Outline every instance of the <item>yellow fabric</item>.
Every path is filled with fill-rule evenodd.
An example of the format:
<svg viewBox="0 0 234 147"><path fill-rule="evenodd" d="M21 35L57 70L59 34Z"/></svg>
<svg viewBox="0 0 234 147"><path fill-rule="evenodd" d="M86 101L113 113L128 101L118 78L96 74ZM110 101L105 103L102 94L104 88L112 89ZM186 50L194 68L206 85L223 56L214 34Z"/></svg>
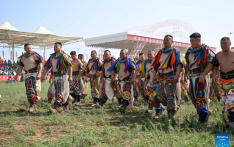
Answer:
<svg viewBox="0 0 234 147"><path fill-rule="evenodd" d="M180 55L182 56L185 66L187 64L185 58L183 54Z"/></svg>
<svg viewBox="0 0 234 147"><path fill-rule="evenodd" d="M87 64L86 60L85 62L84 60L83 69L84 70L86 70Z"/></svg>
<svg viewBox="0 0 234 147"><path fill-rule="evenodd" d="M145 66L144 68L145 62L145 61L140 65L139 70L140 71L142 72L143 77L145 77L145 71L144 70Z"/></svg>

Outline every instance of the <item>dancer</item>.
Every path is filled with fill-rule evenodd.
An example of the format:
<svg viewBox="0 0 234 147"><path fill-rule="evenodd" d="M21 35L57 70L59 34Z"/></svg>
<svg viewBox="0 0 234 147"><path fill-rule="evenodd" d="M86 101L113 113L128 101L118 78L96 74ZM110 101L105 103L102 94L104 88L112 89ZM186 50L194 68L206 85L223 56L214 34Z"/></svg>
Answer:
<svg viewBox="0 0 234 147"><path fill-rule="evenodd" d="M53 73L53 82L54 86L53 86L52 90L55 96L54 107L53 109L50 109L50 112L53 113L58 113L59 108L62 106L63 106L65 111L69 111L68 104L69 106L69 82L72 82L72 68L73 66L69 58L69 55L68 55L61 50L62 49L62 45L60 42L56 42L54 45L54 53L50 56L45 65L44 68L42 75L43 78L52 67ZM42 79L41 79L42 81L44 80Z"/></svg>
<svg viewBox="0 0 234 147"><path fill-rule="evenodd" d="M70 53L72 60L71 62L73 66L72 69L72 82L70 84L70 94L74 99L75 100L71 103L74 104L77 106L80 104L81 94L81 76L83 65L81 61L77 58L77 55L75 51L73 51Z"/></svg>
<svg viewBox="0 0 234 147"><path fill-rule="evenodd" d="M99 80L101 72L102 62L97 56L97 52L94 50L92 51L91 52L91 58L88 63L87 66L86 78L86 82L88 82L88 78L90 78L91 95L93 99L93 103L92 106L94 107L98 104L99 92L100 81Z"/></svg>
<svg viewBox="0 0 234 147"><path fill-rule="evenodd" d="M120 53L120 57L117 61L113 63L109 69L107 71L112 74L111 75L112 81L114 81L112 86L115 94L119 102L120 108L121 111L124 112L126 108L130 103L133 108L133 85L135 81L135 74L136 66L133 60L127 57L126 52L125 50L121 50Z"/></svg>
<svg viewBox="0 0 234 147"><path fill-rule="evenodd" d="M81 75L81 90L82 94L81 99L84 99L87 95L88 85L86 81L85 80L85 75L86 71L87 63L83 58L83 54L79 54L78 57L78 59L82 62L83 66L83 67Z"/></svg>
<svg viewBox="0 0 234 147"><path fill-rule="evenodd" d="M218 72L220 66L220 77L218 80L221 85L221 95L222 101L224 105L224 113L226 117L229 121L226 125L226 127L229 127L234 128L234 53L233 49L230 48L231 44L230 38L228 37L223 37L221 40L221 45L222 51L218 52L216 55L214 65L213 81L217 84Z"/></svg>
<svg viewBox="0 0 234 147"><path fill-rule="evenodd" d="M24 68L25 72L25 81L26 93L28 100L29 104L30 104L28 112L32 112L38 109L36 107L38 96L41 90L41 83L40 81L43 64L44 60L42 56L41 56L37 53L32 51L31 45L28 43L24 45L24 47L25 53L18 58L19 62L19 64L16 76L15 77L15 81L17 81L17 78L20 73L21 73L23 68Z"/></svg>
<svg viewBox="0 0 234 147"><path fill-rule="evenodd" d="M185 82L187 79L187 75L190 74L189 79L190 80L189 93L192 102L197 110L197 114L199 115L198 124L203 124L208 121L209 116L211 115L211 111L209 109L209 95L210 85L209 78L211 78L207 75L213 67L212 62L213 64L215 55L206 44L201 44L201 37L200 33L194 33L190 35L190 41L192 46L187 50L185 58L187 63L185 73Z"/></svg>
<svg viewBox="0 0 234 147"><path fill-rule="evenodd" d="M182 55L179 50L172 46L173 44L173 37L170 35L166 35L164 38L163 42L164 46L156 55L152 64L153 68L153 73L154 79L153 81L159 82L158 84L157 97L158 101L164 105L165 106L167 106L168 117L168 121L170 121L178 110L180 106L180 98L179 96L181 91L180 90L180 82L178 82L180 73L185 64L184 59ZM158 72L157 76L156 72Z"/></svg>
<svg viewBox="0 0 234 147"><path fill-rule="evenodd" d="M141 82L138 83L141 84L141 88L142 86L141 90L142 96L145 100L146 103L148 103L148 109L145 111L151 113L153 108L153 106L150 100L149 99L149 94L148 96L149 92L148 91L144 89L144 83L147 76L148 78L148 73L149 75L148 71L151 69L151 65L153 60L155 56L155 52L153 50L149 50L151 51L148 51L148 59L147 59L143 62L139 68L140 74L139 79L141 79Z"/></svg>
<svg viewBox="0 0 234 147"><path fill-rule="evenodd" d="M109 68L116 60L115 58L111 57L111 52L109 50L105 50L104 53L105 60L104 61L102 67L102 71L100 80L101 84L100 96L99 101L99 105L102 106L106 103L107 99L108 100L112 101L113 100L114 92L111 86L111 82L112 82L111 78L111 74L108 72L107 71Z"/></svg>

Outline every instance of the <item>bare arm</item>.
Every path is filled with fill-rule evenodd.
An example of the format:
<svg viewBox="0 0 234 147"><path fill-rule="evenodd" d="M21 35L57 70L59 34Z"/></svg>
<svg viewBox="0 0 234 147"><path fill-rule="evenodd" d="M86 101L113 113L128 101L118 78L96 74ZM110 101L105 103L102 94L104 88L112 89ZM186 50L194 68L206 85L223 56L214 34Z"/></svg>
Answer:
<svg viewBox="0 0 234 147"><path fill-rule="evenodd" d="M179 77L180 73L182 69L182 65L180 63L177 67L176 76L175 74L174 82L176 82L177 84Z"/></svg>
<svg viewBox="0 0 234 147"><path fill-rule="evenodd" d="M213 67L214 66L210 63L208 63L207 67L205 69L200 76L201 76L205 77L211 70Z"/></svg>
<svg viewBox="0 0 234 147"><path fill-rule="evenodd" d="M213 82L217 82L218 74L218 67L214 67L213 72L213 77L212 78Z"/></svg>
<svg viewBox="0 0 234 147"><path fill-rule="evenodd" d="M71 82L72 80L72 66L68 66L68 77L69 75L68 81Z"/></svg>
<svg viewBox="0 0 234 147"><path fill-rule="evenodd" d="M42 75L41 74L41 79L43 79L43 78L49 70L50 69L44 68Z"/></svg>
<svg viewBox="0 0 234 147"><path fill-rule="evenodd" d="M189 72L189 66L190 66L188 62L186 65L184 77L187 77Z"/></svg>
<svg viewBox="0 0 234 147"><path fill-rule="evenodd" d="M15 81L17 81L18 74L19 75L22 71L23 67L22 66L18 66L18 69L15 77Z"/></svg>
<svg viewBox="0 0 234 147"><path fill-rule="evenodd" d="M42 67L43 67L42 63L39 63L38 66L38 73L36 77L36 78L38 81L41 77Z"/></svg>
<svg viewBox="0 0 234 147"><path fill-rule="evenodd" d="M210 71L213 67L214 66L210 63L208 63L207 67L205 69L202 73L199 78L199 82L202 83L204 82L204 78Z"/></svg>
<svg viewBox="0 0 234 147"><path fill-rule="evenodd" d="M134 69L132 72L131 81L132 85L135 81L136 73L135 75L136 71Z"/></svg>

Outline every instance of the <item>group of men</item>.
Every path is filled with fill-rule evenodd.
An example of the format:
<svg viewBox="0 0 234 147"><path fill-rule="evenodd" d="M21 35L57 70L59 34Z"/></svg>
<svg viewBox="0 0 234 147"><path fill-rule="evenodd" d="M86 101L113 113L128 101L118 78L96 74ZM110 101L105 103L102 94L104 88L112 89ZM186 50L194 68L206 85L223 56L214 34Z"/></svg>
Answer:
<svg viewBox="0 0 234 147"><path fill-rule="evenodd" d="M30 44L25 44L25 53L19 59L20 63L15 79L19 75L24 67L25 73L25 80L26 92L30 106L29 111L36 111L36 103L39 98L40 86L40 81L51 69L51 85L48 91L48 101L50 104L54 98L54 108L49 111L57 114L60 107L64 107L64 111L68 110L69 100L70 95L73 96L73 105L79 105L81 99L87 95L87 82L90 82L91 91L91 95L93 99L93 106L99 108L103 106L107 100L113 101L113 96L117 98L121 112L123 112L128 108L134 108L134 98L136 101L139 93L148 105L147 112L151 112L155 107L156 114L154 119L158 119L163 109L167 109L168 117L168 122L173 118L180 107L181 97L181 93L190 98L197 111L199 117L198 122L200 125L206 123L212 111L209 108L211 84L212 83L215 95L219 98L221 97L224 105L224 111L225 115L229 121L227 126L233 126L234 120L234 54L230 47L231 43L228 37L221 38L221 45L222 51L216 54L206 45L201 43L201 36L198 32L190 35L191 46L187 51L185 56L176 48L173 45L173 36L169 35L165 36L163 42L164 47L156 53L152 50L148 51L148 58L146 59L143 53L139 54L139 61L135 63L131 58L127 57L127 53L124 49L120 51L120 56L118 59L112 58L110 50L105 50L104 55L104 60L102 61L97 57L97 53L94 49L91 53L91 59L86 63L83 59L82 53L77 56L76 51L72 51L69 55L63 52L61 43L56 42L54 46L54 53L50 55L49 59L44 63L44 59L37 53L32 51ZM212 71L213 73L212 78L208 73ZM189 84L188 89L186 88L185 84ZM220 70L220 78L217 72Z"/></svg>

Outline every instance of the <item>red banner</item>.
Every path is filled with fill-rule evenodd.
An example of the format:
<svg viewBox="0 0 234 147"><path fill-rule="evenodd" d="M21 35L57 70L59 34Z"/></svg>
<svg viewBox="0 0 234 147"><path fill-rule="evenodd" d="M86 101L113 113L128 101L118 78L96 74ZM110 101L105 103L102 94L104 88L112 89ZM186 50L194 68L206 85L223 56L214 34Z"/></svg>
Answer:
<svg viewBox="0 0 234 147"><path fill-rule="evenodd" d="M12 76L10 77L13 79L16 77L13 75L0 75L0 81L7 81L8 77ZM19 75L17 78L18 81L20 81L21 76ZM47 76L48 78L49 81L50 76Z"/></svg>

